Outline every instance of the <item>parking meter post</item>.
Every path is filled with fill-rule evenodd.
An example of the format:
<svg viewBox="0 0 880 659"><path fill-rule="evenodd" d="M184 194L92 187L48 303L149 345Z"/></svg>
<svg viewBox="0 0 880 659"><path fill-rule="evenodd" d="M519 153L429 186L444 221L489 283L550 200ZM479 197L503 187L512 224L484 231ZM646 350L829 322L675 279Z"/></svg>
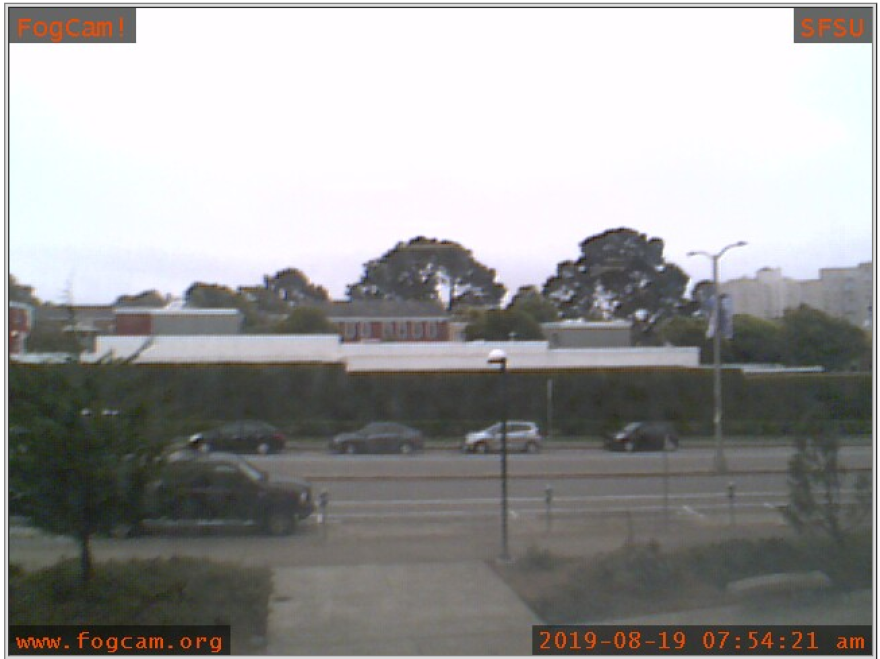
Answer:
<svg viewBox="0 0 880 659"><path fill-rule="evenodd" d="M664 525L668 527L669 519L669 464L668 451L664 445L663 454L663 499L664 521Z"/></svg>
<svg viewBox="0 0 880 659"><path fill-rule="evenodd" d="M545 486L546 523L546 530L549 534L551 530L552 524L552 511L553 489L549 484Z"/></svg>
<svg viewBox="0 0 880 659"><path fill-rule="evenodd" d="M634 528L632 516L632 512L628 509L625 514L627 526L627 531L626 546L631 546L635 543L634 532Z"/></svg>
<svg viewBox="0 0 880 659"><path fill-rule="evenodd" d="M727 494L729 502L729 517L731 526L736 526L735 511L735 491L736 487L734 482L732 481L728 483L727 490Z"/></svg>
<svg viewBox="0 0 880 659"><path fill-rule="evenodd" d="M318 500L318 520L321 525L326 525L327 519L327 508L329 500L329 495L327 490L322 490L319 495Z"/></svg>

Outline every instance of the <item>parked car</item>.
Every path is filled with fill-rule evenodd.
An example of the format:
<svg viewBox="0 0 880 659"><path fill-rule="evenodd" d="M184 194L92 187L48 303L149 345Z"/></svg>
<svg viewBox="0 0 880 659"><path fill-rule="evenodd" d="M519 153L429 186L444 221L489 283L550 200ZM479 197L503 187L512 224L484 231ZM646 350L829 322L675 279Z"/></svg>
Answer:
<svg viewBox="0 0 880 659"><path fill-rule="evenodd" d="M282 432L272 425L262 421L249 420L229 423L214 429L194 434L190 438L190 443L208 452L216 450L240 453L257 453L262 455L281 452L286 444L287 438Z"/></svg>
<svg viewBox="0 0 880 659"><path fill-rule="evenodd" d="M314 510L311 484L301 479L269 480L267 474L235 454L218 452L208 453L184 449L170 455L155 481L148 484L144 491L140 524L141 528L202 526L221 527L255 527L273 535L284 535L293 532L299 520L307 518Z"/></svg>
<svg viewBox="0 0 880 659"><path fill-rule="evenodd" d="M608 436L605 441L605 448L612 450L621 450L629 452L640 450L676 450L679 445L679 438L673 426L666 422L634 422L628 424L621 430Z"/></svg>
<svg viewBox="0 0 880 659"><path fill-rule="evenodd" d="M373 422L354 432L338 434L330 440L330 450L337 453L355 454L360 453L398 453L407 454L424 448L424 438L420 431L398 423L388 422Z"/></svg>
<svg viewBox="0 0 880 659"><path fill-rule="evenodd" d="M542 448L543 440L538 426L535 422L521 421L507 421L507 442L508 450L518 450L530 453L536 453ZM461 448L463 452L478 453L485 453L491 451L500 451L502 440L502 423L497 423L485 429L467 434Z"/></svg>

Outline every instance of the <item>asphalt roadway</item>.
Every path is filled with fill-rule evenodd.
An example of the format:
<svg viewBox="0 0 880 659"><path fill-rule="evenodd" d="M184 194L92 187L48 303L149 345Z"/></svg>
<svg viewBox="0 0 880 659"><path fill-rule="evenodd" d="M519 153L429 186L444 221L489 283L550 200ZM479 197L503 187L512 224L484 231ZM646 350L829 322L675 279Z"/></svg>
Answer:
<svg viewBox="0 0 880 659"><path fill-rule="evenodd" d="M298 451L254 460L276 477L305 476L334 493L324 521L314 515L290 538L269 538L256 535L155 536L124 540L102 538L93 542L96 560L182 555L272 567L274 584L266 652L275 655L529 655L531 626L540 622L490 568L500 555L501 528L498 504L498 456L465 456L434 451L414 456L331 456L318 452ZM638 484L650 483L649 502L624 498L624 509L609 509L592 501L555 503L548 517L546 506L514 502L508 522L510 555L516 560L535 547L563 555L592 555L629 543L657 540L665 549L733 537L779 535L791 533L774 505L746 505L745 499L732 508L714 493L703 502L670 498L666 506L657 489L657 468L664 460L674 480L695 483L703 477L717 490L730 476L742 482L761 473L777 479L784 474L790 450L772 448L728 450L730 473L721 478L711 475L712 448L685 450L665 456L654 454L614 455L599 451L549 450L538 456L512 456L511 483L542 485L548 480L564 485L587 480L627 498ZM50 537L25 527L12 526L8 539L9 561L31 569L76 555L76 545L68 539ZM406 508L378 505L381 515L358 515L368 504L363 487L390 487L374 504L397 500L402 490L423 501L420 515L405 514ZM871 448L862 446L844 450L843 461L850 469L874 464ZM438 514L451 508L437 498L432 483L451 487L443 496L467 503L458 513L479 509L479 514ZM845 622L867 616L865 597L838 607ZM740 609L700 613L708 620L739 621L747 613ZM495 489L495 495L474 496L470 487ZM693 611L668 620L700 622ZM490 503L473 504L474 499L490 498Z"/></svg>

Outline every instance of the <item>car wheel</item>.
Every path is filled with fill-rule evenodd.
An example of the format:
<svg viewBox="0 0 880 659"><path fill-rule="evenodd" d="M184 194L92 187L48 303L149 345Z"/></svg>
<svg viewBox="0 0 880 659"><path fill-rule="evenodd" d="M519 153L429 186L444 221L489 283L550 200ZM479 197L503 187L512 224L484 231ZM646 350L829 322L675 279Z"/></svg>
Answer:
<svg viewBox="0 0 880 659"><path fill-rule="evenodd" d="M399 448L399 452L404 455L412 454L413 450L413 446L408 442L403 442Z"/></svg>
<svg viewBox="0 0 880 659"><path fill-rule="evenodd" d="M635 449L635 444L633 440L629 439L624 442L623 447L626 452L633 452Z"/></svg>
<svg viewBox="0 0 880 659"><path fill-rule="evenodd" d="M296 524L296 519L294 515L281 510L270 511L266 519L266 530L270 535L277 536L289 535L294 531Z"/></svg>
<svg viewBox="0 0 880 659"><path fill-rule="evenodd" d="M353 455L357 453L357 448L355 444L351 443L347 443L344 447L343 452L349 455Z"/></svg>
<svg viewBox="0 0 880 659"><path fill-rule="evenodd" d="M488 448L485 442L480 442L475 445L474 449L476 453L481 454L485 454L488 452Z"/></svg>
<svg viewBox="0 0 880 659"><path fill-rule="evenodd" d="M258 445L256 450L258 454L262 455L266 455L271 452L271 448L269 444L265 442L262 442Z"/></svg>
<svg viewBox="0 0 880 659"><path fill-rule="evenodd" d="M531 441L526 443L525 448L525 452L530 454L534 454L539 452L539 447L537 443Z"/></svg>

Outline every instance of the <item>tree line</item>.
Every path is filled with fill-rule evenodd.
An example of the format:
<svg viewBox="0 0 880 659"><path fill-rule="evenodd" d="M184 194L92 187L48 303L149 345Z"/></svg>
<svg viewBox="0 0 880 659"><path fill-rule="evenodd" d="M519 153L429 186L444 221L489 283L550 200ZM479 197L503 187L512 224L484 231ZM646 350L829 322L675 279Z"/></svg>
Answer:
<svg viewBox="0 0 880 659"><path fill-rule="evenodd" d="M704 306L714 287L710 281L699 281L687 295L689 278L680 267L666 260L663 240L628 228L616 228L587 238L580 243L578 258L562 261L542 285L523 286L503 305L508 291L493 269L478 261L471 251L457 242L420 236L398 244L379 257L364 264L361 279L346 288L347 300L389 300L434 302L465 323L467 340L542 340L540 323L565 319L604 320L622 319L632 323L632 344L639 346L667 345L700 347L705 362L709 360ZM870 368L871 342L864 331L809 307L787 311L780 321L768 321L744 315L734 317L734 339L724 342L724 361L818 365L830 370ZM236 308L243 314L245 332L296 334L335 333L337 328L327 320L328 291L295 267L264 276L261 284L232 287L217 283L195 282L183 294L187 308ZM164 306L170 298L153 290L117 298L113 306L148 307ZM40 306L31 288L10 277L10 299ZM29 341L30 350L51 349L60 337L42 336L38 329Z"/></svg>

